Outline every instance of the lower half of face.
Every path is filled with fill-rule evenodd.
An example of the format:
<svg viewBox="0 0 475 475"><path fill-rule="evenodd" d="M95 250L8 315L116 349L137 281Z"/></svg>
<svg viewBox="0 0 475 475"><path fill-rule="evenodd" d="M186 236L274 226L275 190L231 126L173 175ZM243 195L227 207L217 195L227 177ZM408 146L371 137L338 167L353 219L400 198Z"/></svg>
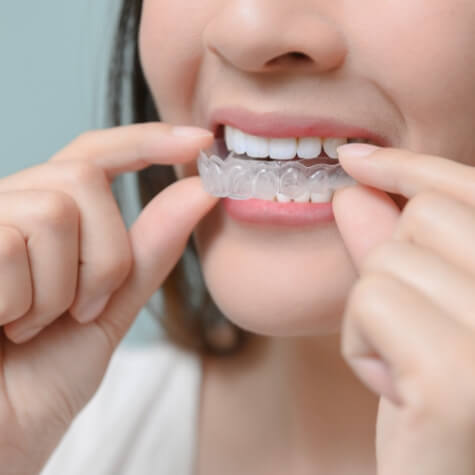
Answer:
<svg viewBox="0 0 475 475"><path fill-rule="evenodd" d="M327 114L344 113L357 121L362 118L396 137L394 146L473 163L475 145L472 132L475 113L475 58L467 53L472 50L475 9L472 0L458 0L454 2L416 0L401 9L399 2L348 2L341 4L308 0L296 3L229 0L144 0L140 40L140 52L145 74L163 121L175 124L207 126L206 115L211 106L243 105L258 112L289 109L308 115L324 109ZM208 289L221 311L239 326L256 333L277 336L314 335L339 331L348 294L357 276L334 221L292 228L245 223L233 219L224 209L221 201L197 226L194 236ZM307 54L306 69L295 69L295 56L279 63L269 61L289 51L291 46ZM175 167L179 178L198 174L194 163ZM279 64L280 70L265 69L267 64Z"/></svg>

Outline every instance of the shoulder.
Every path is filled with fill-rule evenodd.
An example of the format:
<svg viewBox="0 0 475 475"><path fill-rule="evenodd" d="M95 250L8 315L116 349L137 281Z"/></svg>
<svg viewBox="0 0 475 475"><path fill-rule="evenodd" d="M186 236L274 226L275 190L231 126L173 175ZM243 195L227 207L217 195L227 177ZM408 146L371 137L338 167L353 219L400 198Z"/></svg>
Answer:
<svg viewBox="0 0 475 475"><path fill-rule="evenodd" d="M51 457L41 475L47 475L61 473L65 475L115 473L113 474L152 473L186 473L183 468L175 467L176 459L182 459L182 464L190 462L185 455L188 449L190 459L194 441L194 430L196 425L201 374L201 363L199 357L181 349L169 342L164 341L157 344L139 348L120 346L114 353L102 382L94 396L76 418Z"/></svg>

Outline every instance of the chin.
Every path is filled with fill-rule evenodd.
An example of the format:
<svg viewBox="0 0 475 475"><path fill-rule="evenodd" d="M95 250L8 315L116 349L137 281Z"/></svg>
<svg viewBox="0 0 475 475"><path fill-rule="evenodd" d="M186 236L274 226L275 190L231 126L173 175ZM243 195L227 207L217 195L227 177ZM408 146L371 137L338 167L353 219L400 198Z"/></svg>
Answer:
<svg viewBox="0 0 475 475"><path fill-rule="evenodd" d="M329 301L328 296L324 296L323 292L319 293L302 291L298 297L278 288L271 293L264 294L268 289L247 288L243 286L236 288L231 281L227 286L216 285L212 279L207 279L209 291L216 304L223 314L237 326L252 333L270 337L289 337L325 335L339 333L341 326L341 318L344 308L343 302L344 298ZM241 291L236 296L236 290Z"/></svg>
<svg viewBox="0 0 475 475"><path fill-rule="evenodd" d="M235 222L216 207L199 223L194 235L203 274L208 290L221 312L237 326L250 332L266 336L281 337L323 335L339 332L346 301L350 290L357 276L334 222L324 226L297 229L267 228Z"/></svg>

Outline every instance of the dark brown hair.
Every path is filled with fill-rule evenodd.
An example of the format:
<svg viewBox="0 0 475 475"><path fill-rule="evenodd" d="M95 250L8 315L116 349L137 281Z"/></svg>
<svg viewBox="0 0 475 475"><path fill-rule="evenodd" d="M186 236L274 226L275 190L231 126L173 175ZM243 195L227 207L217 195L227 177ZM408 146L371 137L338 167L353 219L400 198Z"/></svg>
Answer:
<svg viewBox="0 0 475 475"><path fill-rule="evenodd" d="M190 237L184 254L162 285L164 309L163 315L148 306L149 310L159 319L169 338L182 347L203 353L222 354L232 354L239 350L249 334L230 323L219 310L210 295L204 282L193 240ZM145 79L138 53L138 34L143 0L123 0L114 41L108 80L108 94L107 103L110 125L115 126L131 123L140 123L160 120L158 112ZM172 165L154 165L138 173L138 185L141 205L145 206L154 196L177 179ZM114 190L120 206L121 195L125 191L119 187Z"/></svg>

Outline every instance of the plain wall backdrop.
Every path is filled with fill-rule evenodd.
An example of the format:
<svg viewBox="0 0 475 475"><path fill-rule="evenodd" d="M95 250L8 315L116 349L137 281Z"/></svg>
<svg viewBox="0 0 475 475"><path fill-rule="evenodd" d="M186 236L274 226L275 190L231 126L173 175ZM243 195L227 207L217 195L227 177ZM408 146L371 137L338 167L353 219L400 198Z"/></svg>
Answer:
<svg viewBox="0 0 475 475"><path fill-rule="evenodd" d="M106 74L120 0L49 0L45 2L28 0L16 0L3 3L0 18L0 178L47 160L83 131L106 127L105 114ZM125 343L141 343L156 336L158 328L144 309L126 338ZM138 207L134 191L135 177L131 174L126 174L122 178L130 192L126 222L134 217Z"/></svg>

